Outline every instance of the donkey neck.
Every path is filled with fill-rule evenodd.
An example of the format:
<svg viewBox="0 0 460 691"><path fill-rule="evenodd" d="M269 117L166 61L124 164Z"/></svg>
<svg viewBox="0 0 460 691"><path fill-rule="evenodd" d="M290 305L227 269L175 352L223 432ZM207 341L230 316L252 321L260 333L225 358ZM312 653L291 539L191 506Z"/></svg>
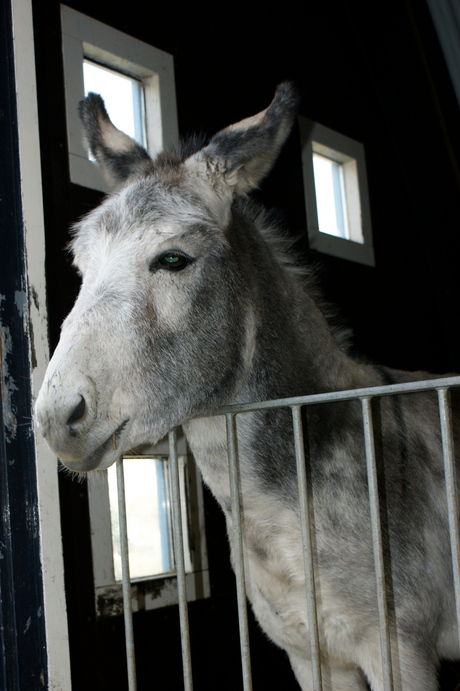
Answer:
<svg viewBox="0 0 460 691"><path fill-rule="evenodd" d="M273 320L259 326L251 370L248 377L247 385L253 396L262 399L288 397L351 388L359 375L356 364L339 346L332 335L324 317L311 299L307 298L303 311L299 313L292 309L295 300L285 305L288 312L285 319L274 329Z"/></svg>
<svg viewBox="0 0 460 691"><path fill-rule="evenodd" d="M349 388L358 384L363 375L363 368L342 349L334 337L323 313L309 294L307 281L287 267L281 257L266 242L255 224L251 233L245 232L244 238L238 237L240 248L245 242L250 268L245 277L246 284L250 286L250 301L252 337L254 341L251 362L247 372L246 381L237 394L237 402L286 397Z"/></svg>

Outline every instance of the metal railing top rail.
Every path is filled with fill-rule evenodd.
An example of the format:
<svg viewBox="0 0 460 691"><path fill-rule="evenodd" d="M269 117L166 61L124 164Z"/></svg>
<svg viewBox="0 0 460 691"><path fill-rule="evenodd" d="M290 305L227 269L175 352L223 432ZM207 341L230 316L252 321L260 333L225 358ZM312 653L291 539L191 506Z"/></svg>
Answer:
<svg viewBox="0 0 460 691"><path fill-rule="evenodd" d="M253 411L296 406L301 405L310 405L330 402L407 393L451 388L460 386L460 376L448 376L425 380L407 382L378 386L328 392L287 398L256 402L226 405L211 413L198 417L212 417L220 415L234 414Z"/></svg>

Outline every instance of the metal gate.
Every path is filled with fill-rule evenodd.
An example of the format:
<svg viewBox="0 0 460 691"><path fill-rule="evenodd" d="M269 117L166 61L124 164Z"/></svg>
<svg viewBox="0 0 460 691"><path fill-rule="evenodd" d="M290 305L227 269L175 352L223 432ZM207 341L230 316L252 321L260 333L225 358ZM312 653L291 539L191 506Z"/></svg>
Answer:
<svg viewBox="0 0 460 691"><path fill-rule="evenodd" d="M361 403L376 581L379 619L384 689L389 691L393 689L391 656L384 569L374 434L374 425L371 407L372 398L432 390L437 392L443 455L457 619L460 639L460 549L458 503L457 499L451 412L449 402L449 388L460 386L460 377L447 377L438 379L343 391L256 403L228 406L217 411L214 415L224 416L226 421L232 516L236 517L233 537L242 669L242 689L252 691L252 685L243 553L242 527L239 494L239 475L236 439L236 416L252 411L279 408L291 408L295 446L306 587L309 632L312 655L313 684L315 691L322 691L320 656L313 567L313 558L301 411L303 406L356 399ZM193 686L185 579L178 461L176 431L169 433L173 514L173 530L178 589L183 668L184 691L192 691ZM117 465L117 472L123 582L123 594L129 691L136 691L135 652L132 619L123 465L121 458Z"/></svg>

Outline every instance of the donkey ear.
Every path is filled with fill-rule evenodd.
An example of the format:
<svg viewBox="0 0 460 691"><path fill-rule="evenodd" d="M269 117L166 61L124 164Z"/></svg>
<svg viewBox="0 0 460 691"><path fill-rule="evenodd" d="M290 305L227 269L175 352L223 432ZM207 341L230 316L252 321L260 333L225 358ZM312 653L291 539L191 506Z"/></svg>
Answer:
<svg viewBox="0 0 460 691"><path fill-rule="evenodd" d="M79 114L82 122L85 142L92 155L96 160L111 185L115 187L133 175L140 174L145 174L151 170L152 161L146 150L130 137L116 128L111 121L106 110L104 101L100 95L90 92L87 97L79 103Z"/></svg>
<svg viewBox="0 0 460 691"><path fill-rule="evenodd" d="M187 165L193 165L193 158L200 167L208 179L216 175L221 176L236 194L246 194L257 187L264 177L269 173L277 158L279 153L291 130L297 113L300 97L295 85L286 81L278 86L273 101L267 109L253 116L231 125L217 133L211 140L209 144L188 161Z"/></svg>

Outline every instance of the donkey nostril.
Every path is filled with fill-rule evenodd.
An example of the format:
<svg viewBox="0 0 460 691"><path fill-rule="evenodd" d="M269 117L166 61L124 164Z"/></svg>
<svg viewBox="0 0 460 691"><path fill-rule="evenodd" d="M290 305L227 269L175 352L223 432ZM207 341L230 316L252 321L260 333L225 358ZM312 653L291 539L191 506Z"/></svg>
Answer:
<svg viewBox="0 0 460 691"><path fill-rule="evenodd" d="M82 396L80 401L71 414L67 420L67 424L70 425L79 420L85 415L86 409L85 399Z"/></svg>

